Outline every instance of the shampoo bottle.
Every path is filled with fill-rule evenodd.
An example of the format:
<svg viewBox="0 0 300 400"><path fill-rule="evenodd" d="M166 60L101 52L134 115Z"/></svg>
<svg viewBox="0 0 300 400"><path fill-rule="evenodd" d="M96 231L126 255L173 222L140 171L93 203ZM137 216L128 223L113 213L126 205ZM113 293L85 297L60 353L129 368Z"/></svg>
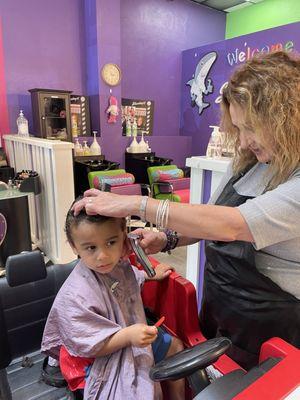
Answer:
<svg viewBox="0 0 300 400"><path fill-rule="evenodd" d="M141 152L139 150L139 145L137 141L135 136L134 136L132 141L129 147L126 148L128 149L126 149L128 153L137 153Z"/></svg>
<svg viewBox="0 0 300 400"><path fill-rule="evenodd" d="M82 146L79 142L79 140L77 137L75 140L74 150L75 156L82 156L83 154L83 150Z"/></svg>
<svg viewBox="0 0 300 400"><path fill-rule="evenodd" d="M17 122L18 134L22 136L29 136L28 124L28 120L25 117L22 110L20 110L20 112L16 122Z"/></svg>
<svg viewBox="0 0 300 400"><path fill-rule="evenodd" d="M139 152L143 153L147 153L148 151L148 146L144 139L144 132L142 132L142 137L138 145L139 145Z"/></svg>
<svg viewBox="0 0 300 400"><path fill-rule="evenodd" d="M84 141L83 151L83 155L86 156L90 155L90 149L87 144L87 141Z"/></svg>
<svg viewBox="0 0 300 400"><path fill-rule="evenodd" d="M92 143L90 147L90 154L93 155L101 155L101 148L96 138L97 131L93 131L93 134L94 138Z"/></svg>
<svg viewBox="0 0 300 400"><path fill-rule="evenodd" d="M213 130L207 147L206 156L210 158L220 158L222 155L222 149L221 136L220 131L218 126L210 126Z"/></svg>

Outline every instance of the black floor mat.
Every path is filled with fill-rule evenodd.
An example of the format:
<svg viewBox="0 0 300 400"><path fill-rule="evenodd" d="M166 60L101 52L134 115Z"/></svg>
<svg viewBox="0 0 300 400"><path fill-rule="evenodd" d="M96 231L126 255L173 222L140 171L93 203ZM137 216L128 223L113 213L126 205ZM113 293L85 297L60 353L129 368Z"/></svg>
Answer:
<svg viewBox="0 0 300 400"><path fill-rule="evenodd" d="M22 359L15 360L7 369L8 379L12 393L13 400L64 400L68 399L66 388L57 388L47 385L40 379L43 360L45 358L39 353L34 353L29 356L32 363L32 367L22 367Z"/></svg>

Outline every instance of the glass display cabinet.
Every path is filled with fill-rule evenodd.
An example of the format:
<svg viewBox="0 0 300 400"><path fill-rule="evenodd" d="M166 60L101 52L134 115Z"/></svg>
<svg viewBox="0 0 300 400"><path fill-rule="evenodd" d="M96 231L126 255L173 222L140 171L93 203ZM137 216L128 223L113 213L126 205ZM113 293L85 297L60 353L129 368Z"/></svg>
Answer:
<svg viewBox="0 0 300 400"><path fill-rule="evenodd" d="M31 94L32 110L33 115L34 133L36 136L48 139L56 139L68 141L72 141L71 129L70 106L70 95L71 91L56 90L48 89L40 89L36 88L28 90Z"/></svg>

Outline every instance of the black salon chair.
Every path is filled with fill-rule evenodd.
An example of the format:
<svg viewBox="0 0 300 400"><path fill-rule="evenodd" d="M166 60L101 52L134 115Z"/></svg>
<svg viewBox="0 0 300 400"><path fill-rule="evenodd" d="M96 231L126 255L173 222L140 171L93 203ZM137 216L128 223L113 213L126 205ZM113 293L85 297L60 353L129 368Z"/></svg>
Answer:
<svg viewBox="0 0 300 400"><path fill-rule="evenodd" d="M45 385L39 379L43 357L39 353L45 322L57 292L76 264L77 260L67 264L61 264L51 265L46 268L43 255L38 251L9 256L6 263L6 277L0 278L0 400L23 400L33 398L37 399L54 398L65 393L65 388L59 389ZM10 364L19 357L23 357L23 366L28 368L26 372L26 381L22 382L22 377L17 379L14 373L8 373ZM32 357L24 357L32 353ZM32 380L30 383L30 374L32 374ZM12 388L15 392L12 398ZM51 391L56 395L51 396Z"/></svg>

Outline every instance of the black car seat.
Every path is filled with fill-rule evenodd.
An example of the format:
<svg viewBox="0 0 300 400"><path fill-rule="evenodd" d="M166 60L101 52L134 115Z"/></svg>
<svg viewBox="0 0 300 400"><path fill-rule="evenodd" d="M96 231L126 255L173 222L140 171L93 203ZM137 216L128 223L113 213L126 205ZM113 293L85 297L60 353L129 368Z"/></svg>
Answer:
<svg viewBox="0 0 300 400"><path fill-rule="evenodd" d="M41 340L46 320L54 299L58 291L76 264L78 260L65 264L57 264L46 267L43 255L38 251L33 251L8 257L6 264L6 277L0 278L0 400L11 400L12 396L7 376L7 368L14 359L31 353L40 349ZM24 400L31 397L23 397Z"/></svg>

